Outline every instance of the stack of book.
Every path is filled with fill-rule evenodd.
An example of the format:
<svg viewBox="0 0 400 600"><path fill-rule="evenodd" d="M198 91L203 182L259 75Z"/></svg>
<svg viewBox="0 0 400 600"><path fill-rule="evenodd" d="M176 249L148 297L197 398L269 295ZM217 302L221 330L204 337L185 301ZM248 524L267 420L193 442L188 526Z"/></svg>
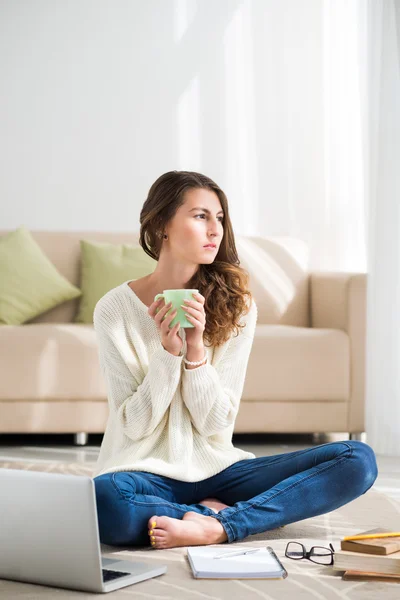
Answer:
<svg viewBox="0 0 400 600"><path fill-rule="evenodd" d="M345 572L342 578L346 580L366 580L400 582L400 532L394 532L385 528L380 528L358 533L353 536L346 537L341 540L341 549L335 552L333 569Z"/></svg>

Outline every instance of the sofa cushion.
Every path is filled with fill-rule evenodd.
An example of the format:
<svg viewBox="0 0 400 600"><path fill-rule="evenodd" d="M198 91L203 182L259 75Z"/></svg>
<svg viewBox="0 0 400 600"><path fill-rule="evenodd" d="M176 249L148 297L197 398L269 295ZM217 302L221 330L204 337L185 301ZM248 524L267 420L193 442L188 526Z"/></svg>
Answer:
<svg viewBox="0 0 400 600"><path fill-rule="evenodd" d="M19 325L60 304L81 295L80 290L69 282L65 277L61 275L33 238L27 228L23 226L5 235L0 238L0 324Z"/></svg>
<svg viewBox="0 0 400 600"><path fill-rule="evenodd" d="M344 331L329 329L317 329L275 325L268 326L260 324L256 327L254 340L248 365L242 400L247 401L302 401L347 402L350 397L350 338Z"/></svg>
<svg viewBox="0 0 400 600"><path fill-rule="evenodd" d="M68 400L72 401L89 400L106 400L106 389L99 367L96 335L92 325L66 324L29 324L22 326L0 326L0 355L2 359L2 375L0 379L0 399L9 401L18 400ZM23 361L23 371L21 371L21 348L28 359Z"/></svg>
<svg viewBox="0 0 400 600"><path fill-rule="evenodd" d="M303 327L310 327L309 306L309 274L308 270L309 252L307 243L300 239L282 236L270 237L236 235L236 245L241 265L250 273L250 289L254 295L258 308L258 323L288 325ZM120 232L78 231L31 231L32 236L59 272L74 285L79 287L81 279L81 240L113 244L128 244L139 247L139 233L135 231ZM32 319L30 323L61 323L74 322L79 306L79 300L75 299L64 303ZM9 232L0 230L1 235Z"/></svg>
<svg viewBox="0 0 400 600"><path fill-rule="evenodd" d="M93 322L93 313L95 306L102 296L128 279L138 279L153 272L158 263L145 253L141 247L127 244L116 244L93 242L81 239L81 285L82 295L78 312L75 322L89 324Z"/></svg>
<svg viewBox="0 0 400 600"><path fill-rule="evenodd" d="M138 235L133 232L64 231L32 231L32 236L55 266L60 273L64 275L72 284L79 287L81 280L81 240L87 240L115 244L127 243L138 247ZM74 321L79 308L79 299L74 299L59 306L31 320L30 323L70 323Z"/></svg>
<svg viewBox="0 0 400 600"><path fill-rule="evenodd" d="M99 367L96 336L93 326L74 324L29 324L22 327L6 325L0 328L0 355L2 359L2 376L0 380L0 400L106 400L106 387ZM336 330L258 325L256 329L248 366L242 398L242 402L261 401L347 401L349 397L349 338L345 332ZM24 363L24 372L21 378L21 364L19 358L22 346L26 355L31 358Z"/></svg>
<svg viewBox="0 0 400 600"><path fill-rule="evenodd" d="M274 324L310 327L309 304L309 279L308 268L309 250L307 244L303 240L286 237L268 237L242 236L236 236L236 244L241 266L247 270L250 276L249 286L257 304L258 310L257 324Z"/></svg>

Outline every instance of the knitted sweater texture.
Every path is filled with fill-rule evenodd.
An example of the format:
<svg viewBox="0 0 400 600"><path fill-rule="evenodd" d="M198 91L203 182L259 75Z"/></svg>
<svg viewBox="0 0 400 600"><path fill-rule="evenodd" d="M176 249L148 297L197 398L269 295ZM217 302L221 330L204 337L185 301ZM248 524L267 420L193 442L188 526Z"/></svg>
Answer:
<svg viewBox="0 0 400 600"><path fill-rule="evenodd" d="M101 372L106 384L109 410L109 416L93 478L104 473L119 471L145 471L187 482L197 482L213 476L239 460L255 458L255 454L233 447L232 440L235 419L238 412L257 319L257 307L253 298L249 313L241 317L246 326L221 346L207 348L209 358L206 364L189 370L183 361L183 354L186 350L185 328L178 330L184 344L181 356L174 356L163 348L159 331L146 306L128 285L127 281L103 295L94 309L94 321Z"/></svg>

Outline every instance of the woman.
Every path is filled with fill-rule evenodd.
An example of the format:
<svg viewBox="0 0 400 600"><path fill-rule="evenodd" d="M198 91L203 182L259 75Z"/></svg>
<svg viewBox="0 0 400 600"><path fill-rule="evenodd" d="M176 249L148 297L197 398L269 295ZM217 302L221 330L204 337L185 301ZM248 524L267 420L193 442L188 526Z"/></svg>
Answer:
<svg viewBox="0 0 400 600"><path fill-rule="evenodd" d="M356 441L329 443L299 451L259 458L232 445L232 436L241 396L257 318L257 307L247 287L249 274L240 267L225 193L209 178L196 172L172 171L160 176L151 187L140 214L140 243L146 253L158 261L154 272L143 278L126 282L108 292L96 305L94 319L101 368L108 388L109 416L94 477L101 542L113 545L150 545L160 548L230 542L333 510L364 494L373 484L378 474L374 452L367 444ZM194 328L168 327L176 314L163 301L153 302L154 297L165 289L196 289L200 291L183 307Z"/></svg>

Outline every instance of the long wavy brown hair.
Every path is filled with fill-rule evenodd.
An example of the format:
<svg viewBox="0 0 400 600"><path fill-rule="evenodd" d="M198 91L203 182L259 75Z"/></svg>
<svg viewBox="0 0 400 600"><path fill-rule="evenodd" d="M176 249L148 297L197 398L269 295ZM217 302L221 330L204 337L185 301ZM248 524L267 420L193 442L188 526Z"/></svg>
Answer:
<svg viewBox="0 0 400 600"><path fill-rule="evenodd" d="M199 264L199 268L187 284L187 288L198 289L205 299L204 309L207 317L203 340L210 346L219 346L226 342L233 334L238 335L240 329L246 325L240 323L241 316L248 313L252 295L248 287L249 273L241 267L236 248L233 230L228 210L228 203L226 195L214 181L200 173L188 171L170 171L160 176L151 187L140 214L140 237L139 242L143 249L149 256L158 261L162 244L162 233L166 225L174 216L185 200L185 192L191 189L202 188L213 191L219 198L224 214L222 223L224 232L219 249L214 261L210 264Z"/></svg>

